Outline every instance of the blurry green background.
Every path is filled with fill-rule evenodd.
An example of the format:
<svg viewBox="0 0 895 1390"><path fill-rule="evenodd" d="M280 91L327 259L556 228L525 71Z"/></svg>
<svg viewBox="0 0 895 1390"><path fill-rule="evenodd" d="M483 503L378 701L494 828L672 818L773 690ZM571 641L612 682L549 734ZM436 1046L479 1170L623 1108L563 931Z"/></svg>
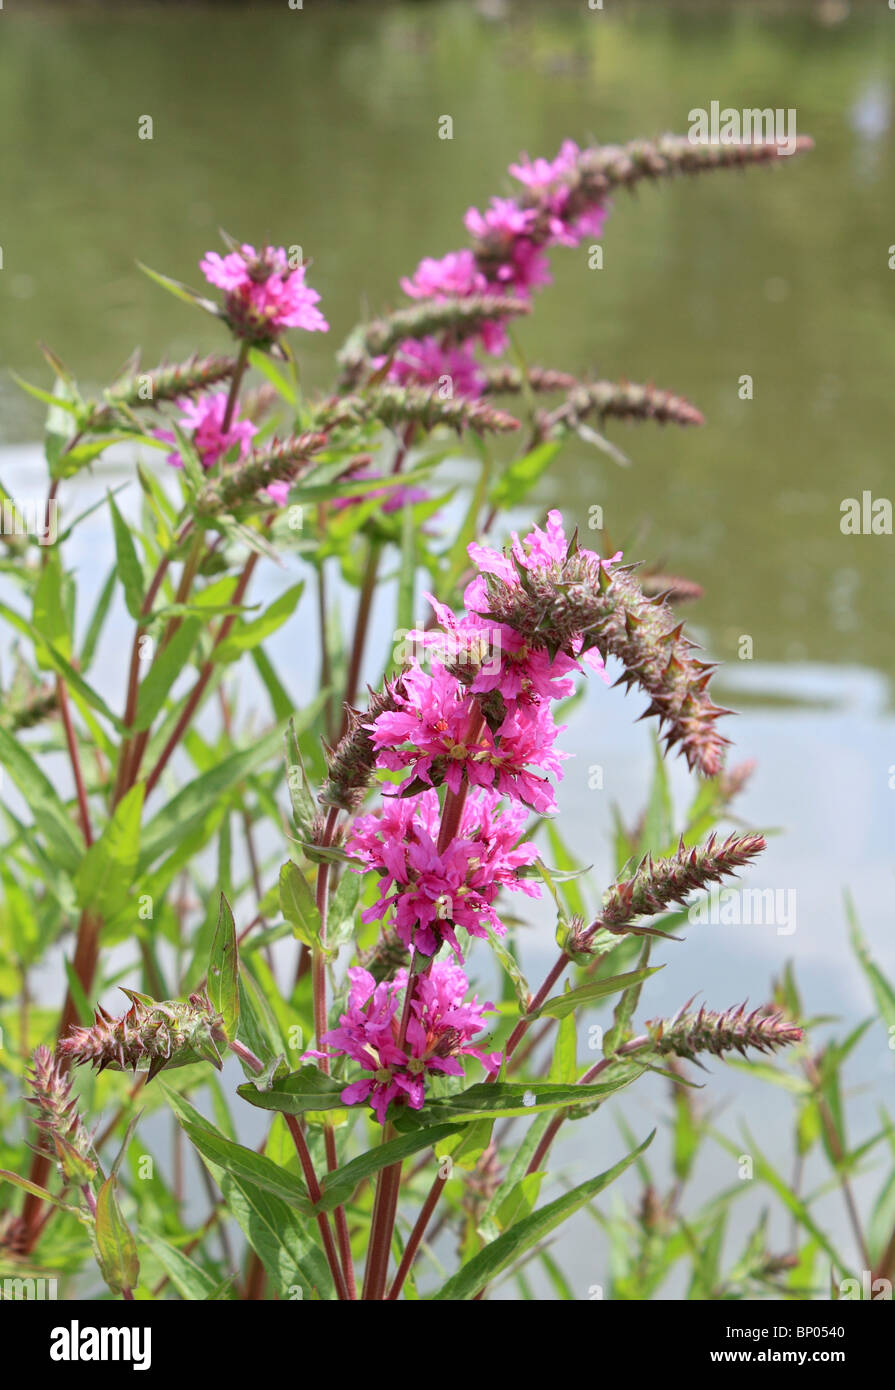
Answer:
<svg viewBox="0 0 895 1390"><path fill-rule="evenodd" d="M890 388L895 376L888 246L895 241L890 127L895 17L885 6L721 4L540 4L465 3L382 5L308 3L298 12L283 2L267 6L4 8L0 30L0 119L4 133L0 364L33 375L43 369L35 343L45 339L87 382L104 383L139 342L147 360L222 343L220 331L166 298L134 269L136 258L195 284L198 259L222 226L238 237L303 245L333 333L301 342L310 382L327 384L332 349L361 313L399 303L398 278L425 256L463 245L462 213L508 187L505 165L521 151L552 156L563 137L608 142L687 128L690 107L795 107L799 132L814 134L818 151L780 171L721 175L619 197L604 235L604 270L588 270L585 249L555 255L555 284L522 334L532 358L571 370L653 379L690 397L707 414L708 428L697 433L614 430L637 468L610 474L590 451L570 451L558 468L555 501L568 508L602 503L612 537L629 538L634 520L655 522L652 547L710 587L699 618L712 629L717 655L734 657L740 632L754 636L756 658L867 662L893 672L893 644L879 640L893 613L887 578L895 541L839 535L839 504L845 496L889 495ZM2 426L6 440L33 438L38 418L4 376ZM738 401L737 379L753 374L755 401ZM142 114L154 117L153 141L136 138ZM454 118L453 140L436 135L441 114Z"/></svg>
<svg viewBox="0 0 895 1390"><path fill-rule="evenodd" d="M463 211L509 189L505 166L522 151L552 157L563 138L614 142L686 128L691 107L795 108L798 132L814 135L817 150L778 169L713 175L618 195L603 238L604 269L588 269L586 247L553 254L554 281L519 334L529 360L572 371L651 380L687 395L708 417L703 430L610 429L634 465L622 470L582 443L568 449L535 499L586 530L589 507L601 504L612 544L702 582L707 595L686 614L712 655L725 661L718 688L742 714L731 728L737 756L758 758L758 771L739 808L749 825L781 828L748 883L798 892L798 929L695 927L652 983L648 1009L669 1014L698 989L712 1006L766 998L770 978L794 957L811 1013L840 1014L843 1030L871 1010L847 947L840 892L850 886L879 963L895 972L891 903L895 749L892 536L842 536L839 503L864 491L895 499L891 451L895 362L889 246L895 243L892 118L895 13L880 3L717 4L551 3L328 4L237 6L32 6L23 14L8 0L0 16L0 111L3 170L0 366L48 384L37 340L47 341L88 386L107 383L139 342L146 362L226 346L221 327L164 294L135 269L136 260L198 285L197 261L223 227L240 239L302 245L333 332L297 341L306 382L326 390L334 350L358 318L402 303L397 281L421 259L464 245ZM593 682L564 739L575 754L559 793L563 830L604 886L610 873L611 802L633 819L648 789L653 754L647 727L629 722L642 706ZM41 493L40 414L0 371L0 478L18 496ZM747 1114L773 1158L788 1162L787 1097L716 1065L709 1095ZM880 1025L868 1034L854 1062L859 1121L871 1128L877 1099L891 1092L893 1055ZM273 654L302 697L312 694L317 673L295 655L313 642L312 617L298 613ZM106 574L112 550L99 513L75 556L87 591ZM558 1153L594 1171L593 1136L601 1133L599 1156L622 1152L611 1128L570 1127ZM588 1226L562 1244L578 1287L598 1279ZM531 979L553 958L552 927L545 910L523 948ZM627 1116L640 1135L668 1108L660 1083L631 1099ZM376 611L374 669L393 629L389 596ZM267 566L254 597L279 591L288 580ZM832 1231L843 1225L835 1194L818 1207ZM729 1185L729 1160L721 1155L703 1180ZM115 643L105 658L113 692L121 679ZM604 792L588 790L588 767L604 767ZM738 377L754 377L754 401L738 400ZM673 765L679 804L690 793L684 768ZM136 138L141 115L154 118L153 141ZM742 634L753 637L754 660L737 660ZM453 140L438 139L440 116L453 117Z"/></svg>

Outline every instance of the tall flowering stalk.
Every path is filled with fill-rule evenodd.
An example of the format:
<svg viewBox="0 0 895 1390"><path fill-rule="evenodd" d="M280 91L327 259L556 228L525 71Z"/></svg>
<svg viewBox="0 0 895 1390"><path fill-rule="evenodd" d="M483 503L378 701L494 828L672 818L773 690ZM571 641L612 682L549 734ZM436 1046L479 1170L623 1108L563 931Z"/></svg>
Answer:
<svg viewBox="0 0 895 1390"><path fill-rule="evenodd" d="M559 708L595 676L601 705L611 681L641 691L668 749L681 751L714 814L723 812L747 773L724 769L723 709L709 695L713 664L700 658L671 605L699 588L584 548L557 509L501 547L489 539L504 501L523 497L563 439L614 419L700 425L703 416L686 398L650 385L576 376L507 359L512 327L551 279L551 256L602 235L617 191L641 181L774 159L771 148L703 150L672 139L585 150L567 140L553 159L522 157L509 168L513 191L465 214L467 245L421 261L400 283L404 302L356 328L339 354L339 384L318 398L304 395L289 335L329 330L299 247L234 243L202 257L203 295L153 273L153 279L214 317L231 350L139 372L137 359L99 399L85 400L61 362L50 403L48 516L62 486L115 440L162 451L160 470L141 464L142 525L132 528L109 498L117 565L83 641L74 641L70 576L53 553L22 566L41 632L25 691L0 717L0 752L34 811L3 881L24 921L28 898L17 878L26 846L37 854L32 881L57 853L60 882L16 939L22 959L40 933L72 929L71 980L52 1051L39 1047L29 1077L38 1141L28 1179L4 1173L27 1197L0 1238L17 1255L35 1250L54 1204L91 1222L102 1271L112 1291L131 1298L140 1270L128 1225L100 1165L138 1090L164 1071L180 1073L163 1094L222 1194L205 1224L224 1227L220 1285L252 1297L396 1300L408 1285L433 1224L457 1212L464 1223L464 1263L436 1297L474 1299L521 1253L537 1245L557 1205L531 1210L550 1145L564 1118L594 1110L646 1071L733 1051L767 1053L802 1040L795 1018L765 1009L691 1010L633 1029L651 949L661 949L666 911L754 861L765 841L751 831L646 855L638 831L600 908L586 914L544 861L537 834L556 813L567 759ZM321 640L320 701L299 712L263 645L303 598L300 583L257 614L248 589L261 560L299 557L314 583ZM496 485L486 465L457 538L444 543L451 512L432 480L443 434L465 435L486 459L492 438L530 441ZM246 1073L238 1095L282 1120L255 1149L243 1146L193 1105L189 1094L228 1060ZM366 700L358 699L383 555L398 553L402 645ZM120 712L91 685L93 655L117 582L134 627ZM523 979L514 932L528 902L549 894L558 906L558 959L536 990ZM12 743L13 733L57 717L72 773L76 814ZM193 1266L175 1177L170 1230L145 1236L162 1276L208 1293L209 1250ZM83 1003L111 984L103 944L136 940L143 985L119 1017L97 1003L92 1023L80 1022ZM131 1072L107 1129L91 1135L76 1109L70 1071ZM228 668L251 658L280 727L239 736ZM270 752L285 730L291 854L274 884L256 822L283 824ZM616 1010L601 1059L581 1069L567 1020L610 998ZM360 590L354 632L341 650L330 586L333 567ZM579 1209L635 1159L648 1142L559 1200L563 1213ZM473 983L475 953L500 964L508 986L489 1000ZM538 1117L539 1131L510 1159L501 1126ZM277 944L290 930L300 946L294 986L284 987ZM417 576L430 573L429 624L410 628ZM239 1270L225 1228L238 1222L253 1252ZM470 1175L464 1198L450 1207L453 1164ZM204 729L212 695L220 705L220 743ZM221 883L214 893L204 867L213 840ZM558 1025L555 1053L542 1070L539 1049ZM245 884L233 852L234 826L243 838ZM248 372L262 367L262 393L246 391ZM396 1234L416 1204L393 1269ZM226 896L237 884L240 926ZM274 397L286 419L266 419Z"/></svg>

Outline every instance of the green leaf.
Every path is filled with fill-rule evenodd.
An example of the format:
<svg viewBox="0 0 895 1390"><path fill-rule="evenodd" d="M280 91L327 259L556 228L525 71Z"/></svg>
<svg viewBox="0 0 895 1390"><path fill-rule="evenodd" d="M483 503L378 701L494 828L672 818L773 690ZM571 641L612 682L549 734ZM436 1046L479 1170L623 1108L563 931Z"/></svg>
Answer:
<svg viewBox="0 0 895 1390"><path fill-rule="evenodd" d="M416 531L412 507L405 507L403 511L402 524L401 558L398 582L396 631L406 632L414 626L415 579L416 571Z"/></svg>
<svg viewBox="0 0 895 1390"><path fill-rule="evenodd" d="M77 471L77 466L73 467L65 452L67 444L74 434L73 422L70 418L72 403L77 407L80 403L75 389L59 375L54 384L52 402L49 407L45 429L45 452L51 478L57 481Z"/></svg>
<svg viewBox="0 0 895 1390"><path fill-rule="evenodd" d="M28 753L25 747L0 726L0 765L11 778L30 808L36 824L53 850L57 862L70 873L77 869L83 853L83 844L68 813L49 781Z"/></svg>
<svg viewBox="0 0 895 1390"><path fill-rule="evenodd" d="M304 1184L265 1155L235 1143L216 1132L207 1125L199 1125L181 1118L182 1127L198 1151L221 1169L238 1179L250 1182L260 1189L271 1193L289 1206L309 1216L313 1209Z"/></svg>
<svg viewBox="0 0 895 1390"><path fill-rule="evenodd" d="M165 805L144 829L139 866L140 873L171 847L181 843L195 822L219 804L225 793L244 780L247 774L276 754L280 744L281 731L275 730L256 741L251 747L235 752L187 785Z"/></svg>
<svg viewBox="0 0 895 1390"><path fill-rule="evenodd" d="M573 1013L569 1013L561 1020L558 1030L548 1079L551 1083L564 1084L573 1084L577 1079L578 1072L577 1061L577 1024Z"/></svg>
<svg viewBox="0 0 895 1390"><path fill-rule="evenodd" d="M153 270L137 260L138 267L153 281L182 301L200 308L218 318L223 317L223 312L220 306L178 281Z"/></svg>
<svg viewBox="0 0 895 1390"><path fill-rule="evenodd" d="M223 891L220 896L219 915L207 971L207 990L212 1006L223 1016L223 1024L228 1040L236 1039L239 1016L239 997L238 980L239 962L234 916Z"/></svg>
<svg viewBox="0 0 895 1390"><path fill-rule="evenodd" d="M315 1065L306 1065L282 1078L276 1079L269 1090L261 1090L252 1082L245 1083L237 1088L240 1095L251 1104L263 1109L294 1115L340 1108L342 1104L340 1097L345 1085L328 1076Z"/></svg>
<svg viewBox="0 0 895 1390"><path fill-rule="evenodd" d="M134 879L140 843L140 830L145 784L141 782L131 788L118 804L99 838L86 853L75 876L75 885L79 907L110 921L125 905Z"/></svg>
<svg viewBox="0 0 895 1390"><path fill-rule="evenodd" d="M293 721L290 717L285 739L286 756L287 784L291 801L293 821L300 838L310 840L313 835L313 825L316 814L316 805L310 790L306 771Z"/></svg>
<svg viewBox="0 0 895 1390"><path fill-rule="evenodd" d="M639 859L650 852L661 854L673 852L677 845L674 834L673 809L666 765L658 738L654 738L654 773L650 796L638 850Z"/></svg>
<svg viewBox="0 0 895 1390"><path fill-rule="evenodd" d="M251 654L252 660L269 695L275 720L280 724L289 718L294 708L294 702L284 687L264 649L259 647L254 649Z"/></svg>
<svg viewBox="0 0 895 1390"><path fill-rule="evenodd" d="M872 959L867 941L860 928L851 895L846 895L846 909L849 922L849 931L851 943L863 972L869 984L877 1010L889 1032L891 1038L895 1029L895 990Z"/></svg>
<svg viewBox="0 0 895 1390"><path fill-rule="evenodd" d="M13 372L9 372L11 377L18 387L34 398L50 406L62 409L72 415L77 415L79 406L77 401L58 396L28 382Z"/></svg>
<svg viewBox="0 0 895 1390"><path fill-rule="evenodd" d="M502 968L509 978L512 984L521 1014L527 1013L528 1005L531 995L530 987L518 964L512 952L493 932L489 931L488 940Z"/></svg>
<svg viewBox="0 0 895 1390"><path fill-rule="evenodd" d="M133 1290L139 1279L139 1263L136 1243L122 1214L115 1190L115 1177L110 1177L103 1184L98 1195L96 1205L96 1238L101 1272L105 1281L114 1292L121 1292L125 1289Z"/></svg>
<svg viewBox="0 0 895 1390"><path fill-rule="evenodd" d="M319 1298L330 1301L335 1298L331 1277L323 1252L306 1233L307 1220L272 1194L245 1180L222 1174L217 1180L229 1211L233 1214L249 1243L262 1261L271 1281L271 1286L285 1300Z"/></svg>
<svg viewBox="0 0 895 1390"><path fill-rule="evenodd" d="M283 915L292 927L294 936L311 949L319 946L321 926L321 919L309 884L296 864L290 860L282 865L279 878L280 902Z"/></svg>
<svg viewBox="0 0 895 1390"><path fill-rule="evenodd" d="M64 958L63 963L72 999L75 1005L79 1021L82 1026L89 1026L93 1021L93 1010L85 992L80 979L76 973L73 964L68 958Z"/></svg>
<svg viewBox="0 0 895 1390"><path fill-rule="evenodd" d="M67 657L71 655L71 636L64 590L66 583L58 550L54 548L47 553L35 588L33 608L33 622L36 635L42 640L35 644L38 663L43 669L49 669L49 663L43 651L44 643L51 645Z"/></svg>
<svg viewBox="0 0 895 1390"><path fill-rule="evenodd" d="M236 1219L249 1242L262 1260L276 1288L285 1297L294 1298L296 1284L306 1297L316 1290L321 1298L332 1299L334 1294L331 1277L321 1250L304 1233L304 1218L279 1198L250 1181L233 1173L227 1174L203 1153L203 1161L221 1190L228 1208ZM209 1122L183 1097L165 1087L166 1096L179 1120L207 1132L212 1128Z"/></svg>
<svg viewBox="0 0 895 1390"><path fill-rule="evenodd" d="M229 635L214 651L212 658L216 663L227 664L236 660L244 653L258 646L285 623L294 611L304 590L304 582L300 582L288 590L269 606L261 616L251 622L241 621L235 624Z"/></svg>
<svg viewBox="0 0 895 1390"><path fill-rule="evenodd" d="M636 1063L629 1068L619 1068L619 1074L606 1081L586 1084L560 1085L533 1080L529 1083L480 1083L449 1097L428 1102L420 1111L402 1110L394 1115L394 1124L402 1129L490 1117L532 1116L540 1112L602 1100L630 1083L645 1069Z"/></svg>
<svg viewBox="0 0 895 1390"><path fill-rule="evenodd" d="M282 1043L275 1017L257 982L243 961L239 976L239 1019L238 1040L242 1042L263 1062L270 1062L281 1049Z"/></svg>
<svg viewBox="0 0 895 1390"><path fill-rule="evenodd" d="M533 1209L539 1195L544 1176L544 1172L534 1172L525 1175L510 1189L498 1207L495 1217L498 1228L502 1231L506 1230L529 1215Z"/></svg>
<svg viewBox="0 0 895 1390"><path fill-rule="evenodd" d="M80 670L87 671L92 663L98 641L110 607L115 588L116 568L113 566L101 591L89 623L80 655Z"/></svg>
<svg viewBox="0 0 895 1390"><path fill-rule="evenodd" d="M625 1171L640 1153L650 1145L654 1136L654 1130L639 1147L610 1169L580 1185L513 1225L471 1258L434 1296L434 1301L469 1301L507 1267L590 1201Z"/></svg>
<svg viewBox="0 0 895 1390"><path fill-rule="evenodd" d="M753 1160L755 1177L767 1183L777 1194L783 1204L841 1270L850 1268L814 1220L806 1203L794 1193L790 1184L781 1177L761 1152L745 1124L743 1130L746 1137L746 1147L733 1143L720 1134L713 1135L719 1143L739 1160L741 1153L745 1152Z"/></svg>
<svg viewBox="0 0 895 1390"><path fill-rule="evenodd" d="M391 1164L402 1161L413 1154L437 1144L450 1136L460 1133L469 1126L445 1125L436 1129L414 1132L375 1146L355 1159L327 1174L321 1183L322 1193L317 1209L330 1210L349 1201L359 1183Z"/></svg>
<svg viewBox="0 0 895 1390"><path fill-rule="evenodd" d="M619 992L638 984L664 967L659 966L593 980L579 987L547 1000L531 1017L546 1015L562 1019L580 1006Z"/></svg>
<svg viewBox="0 0 895 1390"><path fill-rule="evenodd" d="M64 1202L58 1197L46 1189L15 1173L4 1169L0 1169L0 1182L5 1181L42 1200L56 1206L86 1223L87 1218L80 1209Z"/></svg>
<svg viewBox="0 0 895 1390"><path fill-rule="evenodd" d="M118 575L121 580L128 612L134 620L139 620L144 596L144 587L142 570L131 533L113 498L110 493L108 500L112 518L115 543Z"/></svg>
<svg viewBox="0 0 895 1390"><path fill-rule="evenodd" d="M521 458L514 461L502 473L492 490L491 504L503 510L513 507L522 502L545 472L561 448L561 441L548 441L537 446Z"/></svg>
<svg viewBox="0 0 895 1390"><path fill-rule="evenodd" d="M604 1038L603 1046L604 1056L610 1056L629 1036L630 1022L639 1001L642 985L642 981L632 983L625 991L616 1006L613 1017L613 1025ZM651 951L651 938L645 938L638 962L641 971L646 969Z"/></svg>
<svg viewBox="0 0 895 1390"><path fill-rule="evenodd" d="M100 714L117 730L121 731L123 727L122 721L116 716L96 690L88 684L62 653L56 648L44 642L39 649L39 655L61 674L71 692Z"/></svg>
<svg viewBox="0 0 895 1390"><path fill-rule="evenodd" d="M193 616L182 623L166 646L151 661L148 673L139 688L136 714L133 726L134 733L149 729L177 678L184 669L203 625L200 619Z"/></svg>
<svg viewBox="0 0 895 1390"><path fill-rule="evenodd" d="M268 355L257 349L252 348L249 355L249 362L251 367L261 372L275 388L278 393L288 404L294 408L298 406L298 396L293 386L272 361Z"/></svg>
<svg viewBox="0 0 895 1390"><path fill-rule="evenodd" d="M197 1265L186 1255L157 1234L140 1229L141 1239L162 1266L177 1291L184 1299L194 1302L211 1300L215 1295L218 1287L216 1280Z"/></svg>
<svg viewBox="0 0 895 1390"><path fill-rule="evenodd" d="M360 874L349 871L343 874L329 907L326 940L327 954L335 954L343 946L353 939L356 927L356 912L362 887L362 878Z"/></svg>

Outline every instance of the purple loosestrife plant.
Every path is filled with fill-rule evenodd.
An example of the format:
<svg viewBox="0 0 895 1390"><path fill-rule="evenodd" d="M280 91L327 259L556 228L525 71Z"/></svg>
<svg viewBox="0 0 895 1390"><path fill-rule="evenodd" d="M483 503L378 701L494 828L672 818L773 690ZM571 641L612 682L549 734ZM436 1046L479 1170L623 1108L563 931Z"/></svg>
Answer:
<svg viewBox="0 0 895 1390"><path fill-rule="evenodd" d="M73 625L75 578L64 547L78 516L45 548L14 538L25 605L7 619L31 645L0 712L0 760L29 808L5 860L0 967L18 972L23 1016L10 1030L34 1120L18 1167L4 1169L0 1248L8 1262L61 1260L89 1292L92 1249L108 1287L122 1296L209 1298L224 1286L241 1298L476 1300L636 1162L651 1136L578 1185L543 1195L554 1135L653 1071L685 1090L684 1061L801 1048L801 1025L790 1009L697 1009L634 1027L657 953L680 934L691 895L748 867L765 845L758 833L714 834L746 773L725 768L724 714L709 692L714 665L698 656L672 604L702 592L691 580L641 569L607 543L602 555L580 544L574 519L551 509L508 539L502 513L525 506L564 441L576 436L617 452L600 431L617 420L700 425L700 411L672 391L523 364L512 331L550 281L551 256L599 235L637 182L776 160L776 146L700 147L671 138L586 150L567 140L553 160L523 157L509 168L513 191L466 213L467 246L420 260L394 309L356 327L338 354L338 381L320 398L304 393L297 367L304 333L329 330L298 247L230 245L202 256L203 293L149 271L157 283L216 319L229 352L139 371L139 359L97 399L85 398L71 372L50 353L55 386L26 388L49 406L47 517L77 491L84 470L113 442L139 451L129 503L106 499L116 555L84 634ZM700 785L683 834L657 812L668 800L660 781L644 828L618 832L625 849L603 899L593 896L562 839L565 708L591 676L607 718L621 683ZM204 1166L212 1206L200 1230L184 1214L179 1146L173 1183L156 1173L150 1194L129 1141L142 1114L168 1108ZM471 436L483 463L455 535L439 465L445 439ZM536 989L523 976L522 928L534 899L556 916L557 960ZM300 703L290 689L308 662L307 627L275 664L268 641L304 603L319 633L316 697ZM68 962L68 987L55 1017L29 1012L31 973L56 943ZM100 689L96 656L116 596L134 628L116 689ZM226 1116L238 1065L240 1100L267 1114L264 1142L250 1147ZM371 656L371 614L396 589L395 648L385 667ZM297 579L265 606L248 602L255 569L274 560ZM461 1257L445 1280L428 1260L428 1240L447 1225L462 1233ZM101 1000L121 976L121 952L128 952L130 1010L116 1018ZM608 1007L599 1061L580 1059L579 1032ZM340 636L336 585L357 590L354 626ZM244 720L235 679L253 669L260 695ZM49 751L65 753L70 785L42 765ZM426 626L414 622L417 587L432 611ZM666 1207L644 1204L655 1225Z"/></svg>

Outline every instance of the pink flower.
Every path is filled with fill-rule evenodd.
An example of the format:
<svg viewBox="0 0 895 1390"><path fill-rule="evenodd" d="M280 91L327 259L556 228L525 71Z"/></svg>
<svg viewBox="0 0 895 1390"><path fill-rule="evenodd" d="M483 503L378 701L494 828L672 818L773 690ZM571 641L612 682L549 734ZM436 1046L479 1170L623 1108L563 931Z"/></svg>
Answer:
<svg viewBox="0 0 895 1390"><path fill-rule="evenodd" d="M494 197L483 215L473 206L468 209L464 219L467 229L473 237L492 246L507 248L515 239L527 235L533 230L537 215L535 209L524 209L512 199Z"/></svg>
<svg viewBox="0 0 895 1390"><path fill-rule="evenodd" d="M225 312L231 327L238 336L259 344L268 344L283 328L298 327L308 331L327 331L329 326L316 306L321 296L305 284L305 265L292 266L284 248L267 246L258 254L251 245L243 244L241 248L222 257L215 252L208 252L199 265L208 280L225 292Z"/></svg>
<svg viewBox="0 0 895 1390"><path fill-rule="evenodd" d="M367 728L371 731L378 766L394 770L410 769L403 786L408 786L416 779L433 786L442 781L456 793L465 779L470 786L495 787L502 794L518 799L542 814L557 810L550 781L532 769L560 774L560 759L568 755L555 752L552 747L559 732L546 704L528 707L512 706L495 732L484 722L475 697L436 661L429 676L415 663L402 677L404 693L397 696L398 709L380 714Z"/></svg>
<svg viewBox="0 0 895 1390"><path fill-rule="evenodd" d="M574 173L581 152L574 141L564 141L556 158L552 162L540 157L531 162L527 154L523 154L520 158L522 162L508 166L510 174L532 191L540 193L548 189L555 183Z"/></svg>
<svg viewBox="0 0 895 1390"><path fill-rule="evenodd" d="M425 298L466 297L484 292L486 288L486 279L479 269L473 252L468 248L446 254L440 260L426 257L420 262L412 278L404 277L400 282L404 293L413 298Z"/></svg>
<svg viewBox="0 0 895 1390"><path fill-rule="evenodd" d="M480 722L474 700L440 664L434 662L432 675L426 674L416 663L402 676L403 693L396 696L398 709L384 712L369 726L374 747L378 753L378 766L396 770L412 767L412 775L433 786L431 770L437 758L446 764L444 780L452 790L458 791L462 781L463 766L476 749L477 743L468 748L466 741L470 731Z"/></svg>
<svg viewBox="0 0 895 1390"><path fill-rule="evenodd" d="M287 502L289 491L289 483L284 481L275 481L264 488L264 492L279 506L284 506Z"/></svg>
<svg viewBox="0 0 895 1390"><path fill-rule="evenodd" d="M485 938L489 926L500 936L506 931L492 905L502 886L536 897L541 895L537 882L519 876L519 870L537 860L537 850L533 845L519 842L528 811L520 804L500 805L500 798L491 790L472 791L465 800L457 833L440 855L437 849L441 814L437 794L433 789L413 798L386 798L380 812L356 818L346 848L366 867L380 873L379 901L364 913L365 923L392 915L400 939L427 955L435 955L445 942L462 960L454 929L459 924L473 936Z"/></svg>
<svg viewBox="0 0 895 1390"><path fill-rule="evenodd" d="M493 1011L493 1004L478 1005L477 997L463 1004L469 986L464 972L454 965L434 963L429 977L416 976L404 1044L399 1046L398 1003L408 983L405 971L394 980L377 985L371 975L361 967L348 970L351 985L346 1012L341 1015L339 1027L324 1034L321 1041L327 1045L329 1055L345 1055L371 1074L348 1085L341 1093L343 1104L352 1105L369 1101L380 1123L384 1125L390 1101L399 1099L418 1111L424 1103L426 1074L430 1072L463 1076L462 1055L474 1055L490 1071L500 1066L500 1054L486 1055L468 1044L471 1037L485 1028L484 1013Z"/></svg>
<svg viewBox="0 0 895 1390"><path fill-rule="evenodd" d="M545 254L530 237L537 217L535 209L523 209L513 200L494 197L484 215L474 208L468 209L465 219L466 227L478 242L477 253L479 261L486 273L490 288L501 293L513 292L526 299L533 288L550 283L549 263Z"/></svg>
<svg viewBox="0 0 895 1390"><path fill-rule="evenodd" d="M225 434L222 429L226 409L227 393L217 393L196 399L182 398L176 403L183 413L176 422L184 432L192 435L192 441L204 468L209 469L218 463L231 449L238 446L240 460L245 458L257 429L251 422L234 417ZM169 443L176 444L176 435L171 431L153 430L154 437ZM184 467L180 452L176 451L166 457L171 466Z"/></svg>
<svg viewBox="0 0 895 1390"><path fill-rule="evenodd" d="M548 513L546 531L536 525L522 541L516 532L512 533L512 552L516 565L529 570L548 568L565 560L568 548L560 512L554 509ZM469 613L487 614L489 606L484 574L493 574L507 584L517 585L519 581L514 564L501 552L471 542L467 551L481 573L472 580L464 592L464 604ZM591 648L580 657L608 682L602 658L596 648ZM622 552L618 551L609 559L601 559L593 552L582 548L580 554L591 558L605 569L622 558ZM571 667L557 670L556 675L564 676Z"/></svg>
<svg viewBox="0 0 895 1390"><path fill-rule="evenodd" d="M451 397L480 398L487 380L469 347L465 345L458 347L445 347L432 336L417 340L409 339L400 344L388 372L388 379L402 385L427 384L438 385L449 384ZM373 361L373 367L381 367L386 359L380 358Z"/></svg>
<svg viewBox="0 0 895 1390"><path fill-rule="evenodd" d="M488 279L479 268L474 252L467 248L447 254L439 260L428 258L422 260L412 278L403 277L401 287L407 295L413 298L433 298L438 301L448 297L467 297L488 292ZM434 379L446 373L455 378L455 387L461 395L480 396L483 381L471 358L464 369L458 370L457 362L453 367L439 365L436 371L424 379ZM506 341L505 329L500 322L494 321L481 324L477 332L487 352L496 353L504 349ZM406 359L409 350L412 363L414 357L413 344L408 342L401 346ZM428 368L431 373L432 360L431 351ZM399 375L392 379L401 380Z"/></svg>
<svg viewBox="0 0 895 1390"><path fill-rule="evenodd" d="M601 236L608 210L605 205L596 204L570 217L568 210L571 193L570 182L576 171L581 152L573 141L565 140L553 162L539 157L532 162L527 155L522 155L522 162L509 166L509 173L522 183L536 199L538 208L548 219L549 239L552 244L576 246L584 236Z"/></svg>
<svg viewBox="0 0 895 1390"><path fill-rule="evenodd" d="M565 698L575 692L571 673L580 670L577 662L560 652L552 660L544 648L530 648L524 638L508 625L488 620L472 609L461 619L427 592L423 596L431 603L442 630L412 630L407 635L409 641L433 652L443 664L453 669L461 667L472 676L468 688L473 695L499 691L506 705L519 700L530 703L543 699Z"/></svg>

